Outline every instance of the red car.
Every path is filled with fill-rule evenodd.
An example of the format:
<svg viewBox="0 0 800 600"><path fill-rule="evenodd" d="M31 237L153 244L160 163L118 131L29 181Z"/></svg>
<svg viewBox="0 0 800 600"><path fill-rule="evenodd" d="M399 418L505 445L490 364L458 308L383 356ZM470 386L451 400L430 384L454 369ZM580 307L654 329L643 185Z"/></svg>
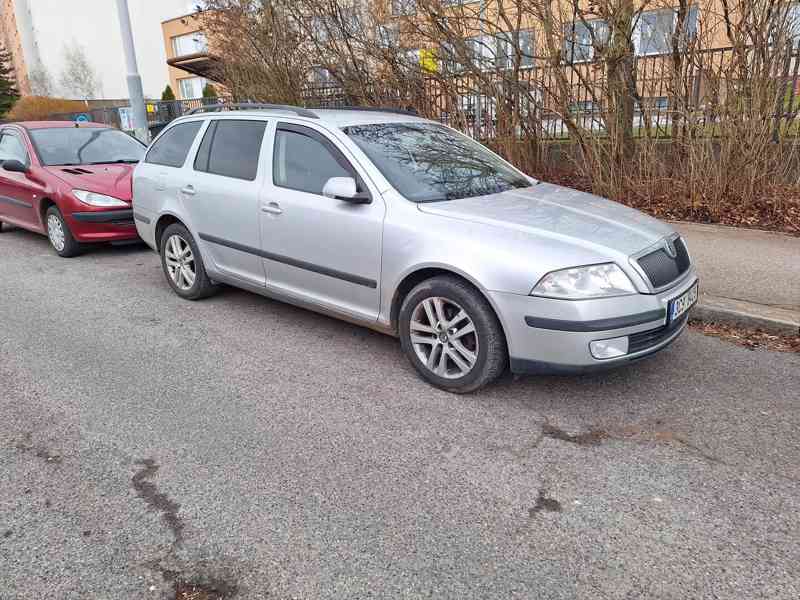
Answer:
<svg viewBox="0 0 800 600"><path fill-rule="evenodd" d="M0 127L0 231L4 222L47 235L53 247L60 256L69 257L78 254L85 243L122 241L138 239L131 204L132 192L131 176L134 168L144 155L145 146L130 136L116 129L96 123L50 122L15 122Z"/></svg>

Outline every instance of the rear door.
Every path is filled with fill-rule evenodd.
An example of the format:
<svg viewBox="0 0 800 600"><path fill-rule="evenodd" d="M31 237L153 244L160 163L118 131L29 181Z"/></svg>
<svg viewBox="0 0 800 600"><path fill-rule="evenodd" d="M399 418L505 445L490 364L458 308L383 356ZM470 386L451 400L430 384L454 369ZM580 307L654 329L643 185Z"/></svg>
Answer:
<svg viewBox="0 0 800 600"><path fill-rule="evenodd" d="M23 173L7 171L0 166L0 215L10 222L22 225L38 227L39 221L35 208L36 193L40 190L41 186L33 182ZM27 146L20 133L10 128L0 130L0 165L6 160L17 160L30 167L31 162Z"/></svg>
<svg viewBox="0 0 800 600"><path fill-rule="evenodd" d="M284 293L366 320L376 320L378 315L382 233L385 206L382 197L344 149L324 129L290 123L278 123L272 146L270 168L261 202L261 234L268 286ZM330 177L354 177L363 190L371 192L372 200L370 204L355 204L322 196L322 189Z"/></svg>
<svg viewBox="0 0 800 600"><path fill-rule="evenodd" d="M188 156L204 123L201 119L176 124L163 132L151 145L144 159L137 167L134 173L134 210L154 217L166 212L174 213L178 216L184 215L180 190L185 184L185 170Z"/></svg>
<svg viewBox="0 0 800 600"><path fill-rule="evenodd" d="M259 119L235 118L218 118L210 121L196 155L191 176L183 190L185 198L184 204L191 218L205 257L210 257L217 270L251 284L265 286L265 274L260 254L259 207L259 196L268 165L260 159L268 121Z"/></svg>

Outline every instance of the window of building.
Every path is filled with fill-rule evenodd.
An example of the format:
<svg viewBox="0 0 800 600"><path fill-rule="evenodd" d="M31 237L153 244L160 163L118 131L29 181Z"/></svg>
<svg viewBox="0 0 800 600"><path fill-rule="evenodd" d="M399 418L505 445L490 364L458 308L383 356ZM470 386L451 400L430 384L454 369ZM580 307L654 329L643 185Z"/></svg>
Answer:
<svg viewBox="0 0 800 600"><path fill-rule="evenodd" d="M172 48L175 57L183 56L200 53L204 53L208 51L207 39L205 33L201 31L197 31L188 34L172 37Z"/></svg>
<svg viewBox="0 0 800 600"><path fill-rule="evenodd" d="M775 43L785 39L786 41L797 42L800 38L800 2L792 2L783 5L783 10L776 11L773 17L773 24L770 39L771 43Z"/></svg>
<svg viewBox="0 0 800 600"><path fill-rule="evenodd" d="M787 29L788 35L792 40L796 40L800 39L800 3L793 3L787 7Z"/></svg>
<svg viewBox="0 0 800 600"><path fill-rule="evenodd" d="M207 83L207 79L200 77L191 77L178 80L181 99L188 99L201 98L202 96L203 90Z"/></svg>
<svg viewBox="0 0 800 600"><path fill-rule="evenodd" d="M379 25L376 32L378 41L381 47L388 48L396 47L398 45L400 34L399 23L392 23L394 24Z"/></svg>
<svg viewBox="0 0 800 600"><path fill-rule="evenodd" d="M412 15L416 14L416 0L391 0L391 11L392 15L397 16Z"/></svg>
<svg viewBox="0 0 800 600"><path fill-rule="evenodd" d="M215 120L206 131L195 161L195 170L202 171L223 176L253 181L257 174L260 154L266 122L250 120L226 120Z"/></svg>
<svg viewBox="0 0 800 600"><path fill-rule="evenodd" d="M156 140L146 155L145 162L178 168L183 166L189 151L201 126L201 121L184 122L172 127Z"/></svg>
<svg viewBox="0 0 800 600"><path fill-rule="evenodd" d="M405 49L400 56L404 67L407 66L413 68L422 67L425 60L430 60L434 63L436 62L435 55L431 60L430 56L436 53L432 51L427 51L425 55L426 58L423 58L423 50L416 48Z"/></svg>
<svg viewBox="0 0 800 600"><path fill-rule="evenodd" d="M337 155L313 135L305 135L296 131L280 129L276 132L273 165L274 185L319 195L330 177L353 177L352 171L346 166L344 157Z"/></svg>
<svg viewBox="0 0 800 600"><path fill-rule="evenodd" d="M595 56L596 47L607 43L609 35L608 25L603 20L596 19L588 21L577 21L566 26L564 33L563 60L568 63L576 63L592 61Z"/></svg>
<svg viewBox="0 0 800 600"><path fill-rule="evenodd" d="M506 69L514 67L518 47L520 54L520 67L528 67L533 65L534 51L534 35L532 30L522 30L516 33L510 32L506 32L498 33L494 39L496 49L494 57L495 61L495 67L499 69Z"/></svg>
<svg viewBox="0 0 800 600"><path fill-rule="evenodd" d="M677 25L678 13L673 9L643 11L634 26L633 39L637 55L653 55L666 54L672 52L673 42ZM699 8L695 5L689 8L684 23L684 31L679 41L682 47L686 47L687 41L697 36L699 13Z"/></svg>
<svg viewBox="0 0 800 600"><path fill-rule="evenodd" d="M335 79L329 69L320 66L316 66L311 68L309 75L310 83L321 85L335 83Z"/></svg>

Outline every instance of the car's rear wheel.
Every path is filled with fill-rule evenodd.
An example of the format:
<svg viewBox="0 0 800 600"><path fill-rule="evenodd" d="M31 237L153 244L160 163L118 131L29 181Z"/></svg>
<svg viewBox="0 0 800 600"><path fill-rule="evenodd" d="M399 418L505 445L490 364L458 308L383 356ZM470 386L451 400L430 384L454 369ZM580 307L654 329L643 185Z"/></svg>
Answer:
<svg viewBox="0 0 800 600"><path fill-rule="evenodd" d="M163 270L169 284L178 295L188 300L198 300L209 296L217 292L217 287L207 276L199 250L192 236L183 224L175 223L166 228L162 235L160 242L160 252Z"/></svg>
<svg viewBox="0 0 800 600"><path fill-rule="evenodd" d="M46 230L48 238L52 246L59 256L67 258L76 256L83 250L82 245L75 240L59 209L55 206L52 206L47 209L45 217Z"/></svg>
<svg viewBox="0 0 800 600"><path fill-rule="evenodd" d="M468 283L456 277L440 276L425 281L416 286L404 299L399 316L399 324L402 347L413 365L426 380L438 387L456 393L472 392L489 383L503 373L507 364L507 348L501 325L491 307L481 293Z"/></svg>

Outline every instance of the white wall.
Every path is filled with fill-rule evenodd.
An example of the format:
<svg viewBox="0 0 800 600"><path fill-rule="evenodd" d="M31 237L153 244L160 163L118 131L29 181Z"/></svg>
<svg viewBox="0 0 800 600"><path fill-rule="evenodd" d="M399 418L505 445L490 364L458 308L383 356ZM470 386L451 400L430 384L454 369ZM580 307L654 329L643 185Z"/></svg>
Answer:
<svg viewBox="0 0 800 600"><path fill-rule="evenodd" d="M69 96L61 88L59 81L64 65L63 57L65 44L75 41L82 45L99 81L98 98L128 98L126 70L115 0L17 0L17 13L29 8L30 18L25 20L32 28L32 36L38 47L38 53L54 84L54 93ZM158 99L169 81L161 25L161 21L190 12L193 3L186 0L128 0L136 50L138 66L146 96Z"/></svg>

